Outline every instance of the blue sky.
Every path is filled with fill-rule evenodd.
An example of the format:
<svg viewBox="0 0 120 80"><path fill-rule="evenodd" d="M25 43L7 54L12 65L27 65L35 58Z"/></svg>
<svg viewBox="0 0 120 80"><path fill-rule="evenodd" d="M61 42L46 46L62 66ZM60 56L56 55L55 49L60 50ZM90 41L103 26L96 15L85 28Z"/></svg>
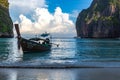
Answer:
<svg viewBox="0 0 120 80"><path fill-rule="evenodd" d="M55 8L57 7L61 7L62 11L66 13L73 14L74 14L75 11L79 13L80 11L89 7L92 1L93 0L69 0L71 1L65 0L47 0L43 3L46 4L50 13L54 13ZM15 5L15 2L16 2L17 4L18 0L9 0L10 4L11 2L10 10L11 16L14 22L17 18L18 18L20 14L19 9L20 7L18 6ZM32 12L32 11L28 13L22 13L29 17L31 16ZM21 5L23 1L24 0L21 0ZM37 7L42 7L38 5L39 6L34 6ZM31 5L30 3L29 7ZM21 7L22 8L23 8L25 7ZM13 1L14 3L12 3ZM27 2L26 4L28 4ZM36 1L37 3L37 0Z"/></svg>
<svg viewBox="0 0 120 80"><path fill-rule="evenodd" d="M75 15L75 18L71 17L73 16L70 17L75 23L76 19L76 15L80 12L82 12L80 11L89 7L92 1L93 0L46 0L46 2L48 6L49 11L52 13L53 13L55 8L59 6L61 7L62 11L68 13L72 15L72 14Z"/></svg>
<svg viewBox="0 0 120 80"><path fill-rule="evenodd" d="M53 12L56 7L59 6L62 8L63 12L71 13L75 10L79 10L80 12L83 8L84 9L88 8L92 1L93 0L47 0L48 7L51 13L52 12Z"/></svg>
<svg viewBox="0 0 120 80"><path fill-rule="evenodd" d="M14 22L19 22L21 25L21 32L24 33L33 33L33 29L37 34L39 34L46 31L52 33L53 35L62 36L67 36L69 35L74 36L76 35L75 26L75 22L77 17L81 10L85 9L89 7L92 1L93 0L9 0L10 6L10 14L13 21Z"/></svg>

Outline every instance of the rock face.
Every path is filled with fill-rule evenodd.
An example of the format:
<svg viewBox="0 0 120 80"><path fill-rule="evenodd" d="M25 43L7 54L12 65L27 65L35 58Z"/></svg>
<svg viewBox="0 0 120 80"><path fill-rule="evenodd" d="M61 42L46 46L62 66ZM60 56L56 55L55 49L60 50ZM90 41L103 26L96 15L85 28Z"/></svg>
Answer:
<svg viewBox="0 0 120 80"><path fill-rule="evenodd" d="M8 0L0 0L0 37L13 37L13 23L10 17L9 12L9 5Z"/></svg>
<svg viewBox="0 0 120 80"><path fill-rule="evenodd" d="M76 24L77 36L83 38L116 38L120 37L120 0L93 0L92 4L91 5L88 9L83 10L79 15L77 19Z"/></svg>

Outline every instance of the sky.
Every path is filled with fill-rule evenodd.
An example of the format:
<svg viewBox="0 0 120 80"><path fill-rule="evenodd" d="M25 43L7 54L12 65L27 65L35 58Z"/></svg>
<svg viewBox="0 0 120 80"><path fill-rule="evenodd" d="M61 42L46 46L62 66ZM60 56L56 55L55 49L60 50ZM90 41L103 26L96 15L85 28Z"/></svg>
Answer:
<svg viewBox="0 0 120 80"><path fill-rule="evenodd" d="M40 34L45 32L49 32L50 33L54 36L65 37L63 36L71 37L69 36L73 37L76 36L75 23L76 19L78 15L81 11L81 10L86 9L89 7L92 1L93 0L9 0L10 6L10 15L14 23L19 23L20 25L20 30L22 34Z"/></svg>

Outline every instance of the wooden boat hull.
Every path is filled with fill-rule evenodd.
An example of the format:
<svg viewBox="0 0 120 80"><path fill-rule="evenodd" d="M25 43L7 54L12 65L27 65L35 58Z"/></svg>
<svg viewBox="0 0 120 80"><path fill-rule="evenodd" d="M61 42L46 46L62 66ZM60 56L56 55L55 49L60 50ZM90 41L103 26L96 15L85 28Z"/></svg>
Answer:
<svg viewBox="0 0 120 80"><path fill-rule="evenodd" d="M40 43L36 41L37 38L34 39L36 40L29 40L21 37L20 30L19 29L19 25L17 24L15 24L15 28L17 33L18 43L18 48L20 49L21 46L23 50L23 52L40 52L52 50L51 49L52 44L48 43L47 42L49 41L46 42L46 40L42 40L46 43L43 44ZM40 38L40 40L41 40L41 39Z"/></svg>
<svg viewBox="0 0 120 80"><path fill-rule="evenodd" d="M22 38L20 40L20 45L21 45L24 52L40 52L47 51L51 50L51 45L49 44L42 44L29 40Z"/></svg>

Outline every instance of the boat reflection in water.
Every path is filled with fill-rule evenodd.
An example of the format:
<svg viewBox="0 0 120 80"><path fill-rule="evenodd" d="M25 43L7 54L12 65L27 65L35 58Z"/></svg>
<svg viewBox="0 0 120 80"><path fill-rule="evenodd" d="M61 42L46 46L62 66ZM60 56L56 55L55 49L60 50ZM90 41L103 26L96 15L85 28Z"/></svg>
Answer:
<svg viewBox="0 0 120 80"><path fill-rule="evenodd" d="M29 54L25 54L23 55L23 61L32 61L32 62L37 60L38 61L39 60L40 62L39 63L42 61L41 59L44 59L50 55L50 51L46 51L46 52L29 52ZM40 60L39 59L40 59Z"/></svg>

